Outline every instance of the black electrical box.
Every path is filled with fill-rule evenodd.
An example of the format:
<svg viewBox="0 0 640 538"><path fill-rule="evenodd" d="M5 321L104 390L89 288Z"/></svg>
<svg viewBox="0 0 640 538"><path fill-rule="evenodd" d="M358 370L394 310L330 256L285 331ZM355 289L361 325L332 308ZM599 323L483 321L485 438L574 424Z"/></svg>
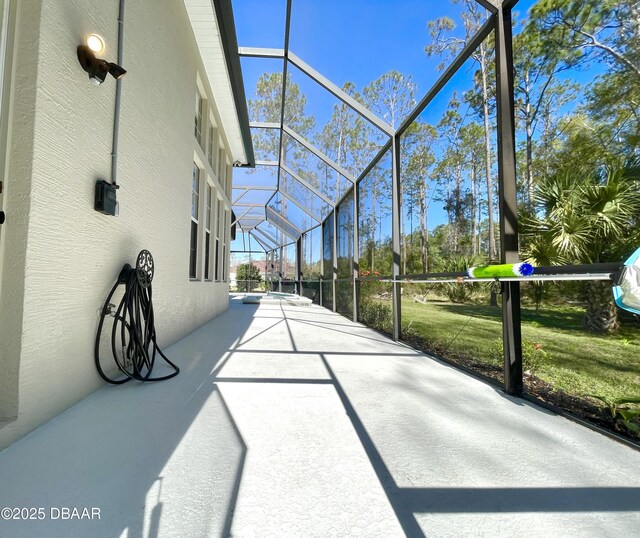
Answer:
<svg viewBox="0 0 640 538"><path fill-rule="evenodd" d="M116 196L116 190L118 189L118 185L111 184L103 180L96 181L94 209L106 215L117 216L118 214L118 204Z"/></svg>

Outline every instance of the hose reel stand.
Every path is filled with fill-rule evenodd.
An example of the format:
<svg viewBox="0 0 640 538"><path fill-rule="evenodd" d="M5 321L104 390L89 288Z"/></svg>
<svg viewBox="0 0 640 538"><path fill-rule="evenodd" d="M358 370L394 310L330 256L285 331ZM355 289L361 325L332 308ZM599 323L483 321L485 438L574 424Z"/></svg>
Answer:
<svg viewBox="0 0 640 538"><path fill-rule="evenodd" d="M102 308L95 341L94 357L97 370L102 379L111 384L122 384L133 379L140 381L159 381L172 378L179 373L179 368L168 359L157 344L152 297L152 283L155 265L151 253L147 250L141 250L137 257L135 269L128 264L124 265ZM114 320L111 332L111 348L113 360L123 376L117 379L108 376L102 367L100 357L100 342L105 320L108 316L112 316ZM155 362L157 352L174 371L164 376L152 377L152 372ZM125 285L124 295L117 307L110 302L119 285Z"/></svg>

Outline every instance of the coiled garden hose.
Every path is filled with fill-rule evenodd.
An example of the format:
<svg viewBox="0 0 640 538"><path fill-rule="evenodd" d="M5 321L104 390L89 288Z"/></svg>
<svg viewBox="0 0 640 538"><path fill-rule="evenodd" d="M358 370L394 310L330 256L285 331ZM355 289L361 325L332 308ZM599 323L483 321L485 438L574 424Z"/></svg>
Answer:
<svg viewBox="0 0 640 538"><path fill-rule="evenodd" d="M119 275L118 279L109 293L102 309L95 340L94 357L97 370L102 379L111 384L122 384L133 379L140 381L160 381L170 379L179 373L179 368L165 356L157 343L152 300L152 282L154 271L153 258L148 250L142 250L138 256L135 269L126 263ZM111 333L111 348L114 361L124 377L113 379L106 375L101 365L99 348L104 322L108 315L115 317ZM157 353L175 370L170 374L158 377L151 377ZM125 285L125 292L117 308L110 302L119 285Z"/></svg>

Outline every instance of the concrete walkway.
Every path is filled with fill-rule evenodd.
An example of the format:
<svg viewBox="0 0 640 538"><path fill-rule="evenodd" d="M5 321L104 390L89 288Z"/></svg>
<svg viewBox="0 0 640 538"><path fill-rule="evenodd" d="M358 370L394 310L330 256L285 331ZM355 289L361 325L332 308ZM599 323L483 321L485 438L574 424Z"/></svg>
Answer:
<svg viewBox="0 0 640 538"><path fill-rule="evenodd" d="M183 372L173 380L156 384L106 387L0 453L0 507L24 507L43 508L44 520L0 521L0 536L86 537L199 536L277 537L514 536L639 536L640 519L640 453L531 404L506 396L485 384L320 307L282 307L278 305L244 305L234 298L228 311L167 350L168 356L180 364ZM88 508L86 519L62 519L69 510Z"/></svg>

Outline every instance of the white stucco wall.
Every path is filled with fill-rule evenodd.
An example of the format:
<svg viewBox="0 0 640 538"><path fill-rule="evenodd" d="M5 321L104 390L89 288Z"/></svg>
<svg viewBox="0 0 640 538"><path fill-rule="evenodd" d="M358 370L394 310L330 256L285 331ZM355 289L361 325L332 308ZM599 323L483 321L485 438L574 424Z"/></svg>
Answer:
<svg viewBox="0 0 640 538"><path fill-rule="evenodd" d="M14 110L5 210L20 217L3 229L0 331L2 353L0 379L6 419L11 417L17 387L17 418L0 425L0 449L83 398L102 384L93 363L93 345L100 307L124 263L134 263L139 249L148 248L155 258L154 305L160 346L167 346L228 308L228 284L188 280L192 166L195 146L193 124L197 72L204 73L183 1L138 0L126 2L123 67L129 71L123 80L118 173L120 214L117 218L101 215L93 210L95 179L109 179L115 82L110 76L102 86L93 87L77 62L76 48L88 33L97 32L107 40L106 60L116 61L118 0L20 0L16 28L18 50L13 80ZM19 366L11 377L11 365ZM211 92L203 75L206 92ZM170 357L179 364L181 357Z"/></svg>

